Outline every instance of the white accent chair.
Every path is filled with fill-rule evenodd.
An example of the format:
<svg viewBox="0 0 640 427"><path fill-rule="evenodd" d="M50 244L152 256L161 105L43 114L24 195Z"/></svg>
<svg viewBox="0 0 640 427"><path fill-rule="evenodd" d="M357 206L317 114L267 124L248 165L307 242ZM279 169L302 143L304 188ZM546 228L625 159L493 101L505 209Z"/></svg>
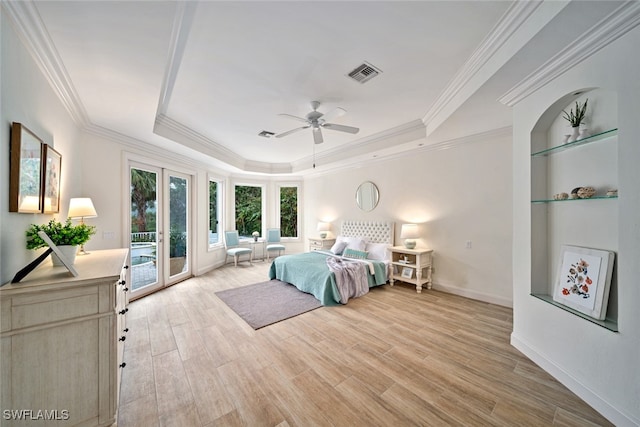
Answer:
<svg viewBox="0 0 640 427"><path fill-rule="evenodd" d="M235 267L237 267L239 258L241 255L248 254L250 265L252 262L253 249L245 247L239 247L239 237L238 232L234 230L235 231L225 231L225 242L226 252L225 265L227 261L229 256L233 256L234 260Z"/></svg>
<svg viewBox="0 0 640 427"><path fill-rule="evenodd" d="M285 246L280 243L280 228L267 229L267 238L266 242L267 244L266 248L267 256L267 261L269 261L269 253L272 251L278 251L278 257L281 253L285 251Z"/></svg>

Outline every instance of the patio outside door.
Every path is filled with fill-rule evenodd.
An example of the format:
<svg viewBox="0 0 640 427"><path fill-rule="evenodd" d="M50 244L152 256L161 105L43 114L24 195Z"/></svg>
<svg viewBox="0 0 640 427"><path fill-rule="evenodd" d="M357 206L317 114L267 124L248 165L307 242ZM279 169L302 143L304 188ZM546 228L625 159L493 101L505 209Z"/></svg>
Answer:
<svg viewBox="0 0 640 427"><path fill-rule="evenodd" d="M140 164L130 163L130 220L131 284L130 289L132 298L141 296L191 276L189 243L190 239L189 208L190 177L173 171Z"/></svg>

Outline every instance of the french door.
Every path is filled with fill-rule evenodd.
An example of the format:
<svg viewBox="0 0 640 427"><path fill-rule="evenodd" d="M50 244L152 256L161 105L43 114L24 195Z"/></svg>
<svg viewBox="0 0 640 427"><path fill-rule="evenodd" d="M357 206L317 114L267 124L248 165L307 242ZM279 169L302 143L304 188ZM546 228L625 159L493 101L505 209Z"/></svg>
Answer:
<svg viewBox="0 0 640 427"><path fill-rule="evenodd" d="M130 207L129 240L131 259L131 297L135 298L154 291L191 276L190 249L190 191L191 177L182 173L147 165L131 162L129 168Z"/></svg>

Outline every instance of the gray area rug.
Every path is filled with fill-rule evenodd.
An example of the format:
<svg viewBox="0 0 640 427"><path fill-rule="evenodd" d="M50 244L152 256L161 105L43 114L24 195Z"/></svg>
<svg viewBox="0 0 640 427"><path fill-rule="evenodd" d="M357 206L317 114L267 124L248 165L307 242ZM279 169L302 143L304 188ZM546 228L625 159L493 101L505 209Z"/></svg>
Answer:
<svg viewBox="0 0 640 427"><path fill-rule="evenodd" d="M299 291L296 287L290 284L275 279L269 281L216 292L216 295L253 328L258 329L321 307L321 303L313 295Z"/></svg>

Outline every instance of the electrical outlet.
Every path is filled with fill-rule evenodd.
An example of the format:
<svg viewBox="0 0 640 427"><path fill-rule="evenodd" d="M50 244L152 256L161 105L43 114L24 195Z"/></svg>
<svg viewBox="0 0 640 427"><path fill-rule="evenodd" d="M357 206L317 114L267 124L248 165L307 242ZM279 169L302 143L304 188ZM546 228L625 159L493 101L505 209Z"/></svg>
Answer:
<svg viewBox="0 0 640 427"><path fill-rule="evenodd" d="M472 247L472 242L471 240L467 240L465 246L467 249L471 249Z"/></svg>

